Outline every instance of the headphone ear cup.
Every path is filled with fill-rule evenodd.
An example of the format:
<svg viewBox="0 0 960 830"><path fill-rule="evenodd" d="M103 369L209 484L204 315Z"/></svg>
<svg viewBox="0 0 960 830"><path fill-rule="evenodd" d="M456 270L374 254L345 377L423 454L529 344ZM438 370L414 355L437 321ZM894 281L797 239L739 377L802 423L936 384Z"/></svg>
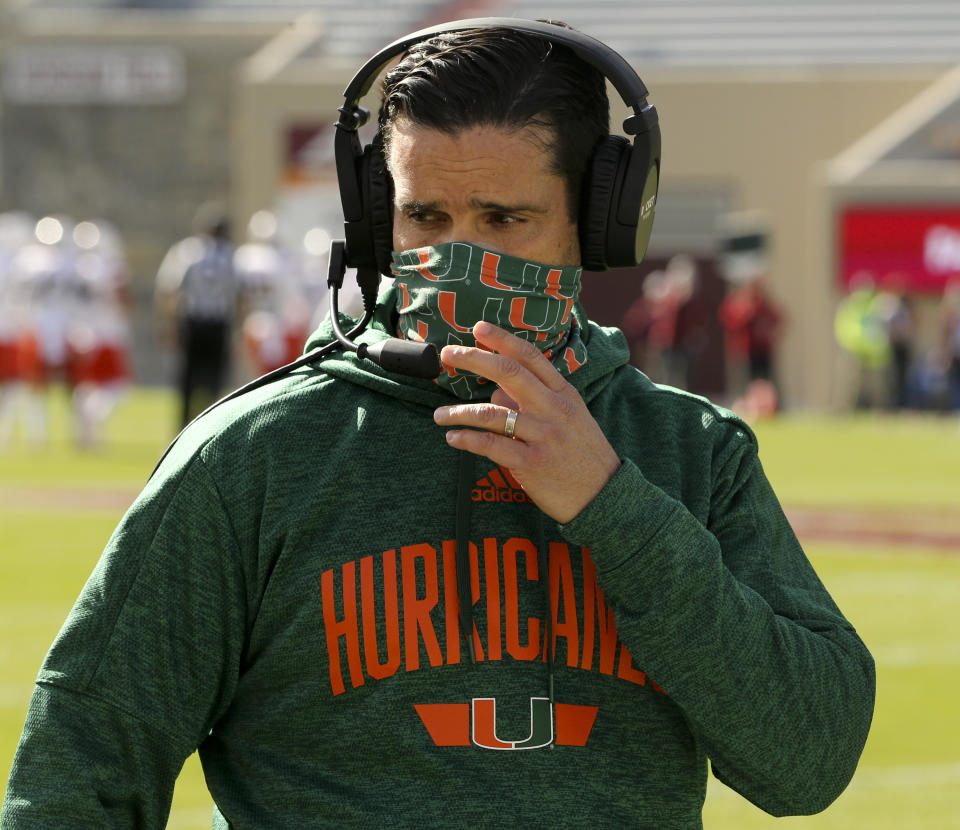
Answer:
<svg viewBox="0 0 960 830"><path fill-rule="evenodd" d="M365 198L364 215L368 223L369 242L379 273L389 275L393 249L392 236L393 209L391 188L389 176L380 146L376 143L366 146L360 163L360 171L362 190Z"/></svg>
<svg viewBox="0 0 960 830"><path fill-rule="evenodd" d="M622 179L629 160L631 146L629 140L620 135L608 135L598 143L592 156L582 190L579 229L582 265L588 271L605 271L608 267L608 232L611 210L615 209L614 195Z"/></svg>

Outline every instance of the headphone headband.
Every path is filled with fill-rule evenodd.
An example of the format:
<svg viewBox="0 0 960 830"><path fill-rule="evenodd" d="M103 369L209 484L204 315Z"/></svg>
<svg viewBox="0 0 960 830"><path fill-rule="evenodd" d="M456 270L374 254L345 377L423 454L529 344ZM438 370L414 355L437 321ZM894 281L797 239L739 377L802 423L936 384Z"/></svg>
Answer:
<svg viewBox="0 0 960 830"><path fill-rule="evenodd" d="M367 61L354 76L343 93L348 108L354 107L368 92L374 81L393 58L403 53L412 45L443 33L489 28L502 28L533 35L549 41L563 44L609 79L625 103L638 114L647 107L648 90L636 72L622 56L598 40L581 32L553 24L538 21L509 18L475 18L444 23L403 36L385 47ZM351 124L338 122L338 126L350 128Z"/></svg>

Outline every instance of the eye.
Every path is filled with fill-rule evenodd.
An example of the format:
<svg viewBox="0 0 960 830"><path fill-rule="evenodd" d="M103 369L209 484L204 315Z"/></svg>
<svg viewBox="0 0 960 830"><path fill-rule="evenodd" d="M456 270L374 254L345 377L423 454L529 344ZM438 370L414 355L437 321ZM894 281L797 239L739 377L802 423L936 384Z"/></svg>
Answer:
<svg viewBox="0 0 960 830"><path fill-rule="evenodd" d="M521 217L512 214L496 212L489 215L489 223L498 226L506 226L523 223L525 220Z"/></svg>
<svg viewBox="0 0 960 830"><path fill-rule="evenodd" d="M434 224L443 220L443 214L436 211L422 208L414 208L405 212L405 217L410 223L418 225L430 224Z"/></svg>

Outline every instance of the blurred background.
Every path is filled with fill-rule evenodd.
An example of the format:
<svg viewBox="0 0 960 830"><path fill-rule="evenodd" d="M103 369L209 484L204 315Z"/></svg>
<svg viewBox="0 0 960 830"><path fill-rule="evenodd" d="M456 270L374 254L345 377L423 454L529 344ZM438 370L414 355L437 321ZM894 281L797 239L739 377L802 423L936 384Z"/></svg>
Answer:
<svg viewBox="0 0 960 830"><path fill-rule="evenodd" d="M855 783L834 809L818 819L786 820L801 827L960 828L960 755L955 746L960 654L953 617L960 598L960 3L954 0L395 0L0 0L0 580L0 782L5 781L36 669L107 537L180 424L217 395L297 355L309 330L325 314L328 241L342 234L331 134L344 87L367 57L402 34L453 18L493 16L561 19L617 49L639 71L660 114L664 151L660 193L649 257L635 270L584 276L583 302L592 318L626 332L635 363L654 378L731 405L757 427L764 465L815 566L879 659L877 722ZM193 758L178 789L170 827L209 827L209 801ZM711 782L707 828L769 827L769 819ZM195 298L186 288L194 268L203 268L218 290ZM188 334L180 317L188 305L202 308L207 324ZM628 114L611 88L614 132ZM346 290L340 307L354 311L357 297Z"/></svg>
<svg viewBox="0 0 960 830"><path fill-rule="evenodd" d="M287 250L300 269L300 300L315 304L322 296L327 238L340 233L331 130L344 86L365 58L403 33L451 18L492 15L561 18L621 51L641 74L660 113L664 146L661 190L650 254L638 271L591 276L585 280L584 303L598 321L623 325L633 345L635 361L657 378L730 402L742 397L752 380L770 380L778 406L788 409L956 408L958 393L949 380L951 310L942 296L960 270L960 9L956 1L835 0L639 0L471 2L467 0L169 0L0 0L0 212L18 212L19 230L7 231L7 260L19 234L35 243L35 223L47 216L69 225L61 247L81 220L109 228L111 251L123 257L131 328L130 373L139 384L168 383L176 372L175 348L157 348L156 277L168 248L195 231L194 214L203 203L217 202L229 220L231 244L264 240ZM247 278L243 316L266 307L262 273ZM837 340L835 315L852 289L865 289ZM256 372L237 336L234 380ZM626 112L612 91L615 131ZM257 232L249 222L261 210L272 216Z"/></svg>

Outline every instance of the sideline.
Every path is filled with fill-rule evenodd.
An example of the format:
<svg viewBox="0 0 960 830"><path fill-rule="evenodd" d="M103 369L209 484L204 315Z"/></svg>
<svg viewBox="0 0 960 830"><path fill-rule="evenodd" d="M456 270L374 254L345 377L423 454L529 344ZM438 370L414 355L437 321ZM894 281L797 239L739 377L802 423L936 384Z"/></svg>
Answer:
<svg viewBox="0 0 960 830"><path fill-rule="evenodd" d="M28 512L61 511L102 511L106 510L120 512L127 510L139 493L140 489L89 486L85 487L51 487L21 486L15 487L0 485L0 508Z"/></svg>
<svg viewBox="0 0 960 830"><path fill-rule="evenodd" d="M939 549L948 552L960 554L960 509L949 507L927 507L879 508L848 506L839 507L819 506L815 507L785 507L785 512L797 536L802 540L913 546Z"/></svg>

